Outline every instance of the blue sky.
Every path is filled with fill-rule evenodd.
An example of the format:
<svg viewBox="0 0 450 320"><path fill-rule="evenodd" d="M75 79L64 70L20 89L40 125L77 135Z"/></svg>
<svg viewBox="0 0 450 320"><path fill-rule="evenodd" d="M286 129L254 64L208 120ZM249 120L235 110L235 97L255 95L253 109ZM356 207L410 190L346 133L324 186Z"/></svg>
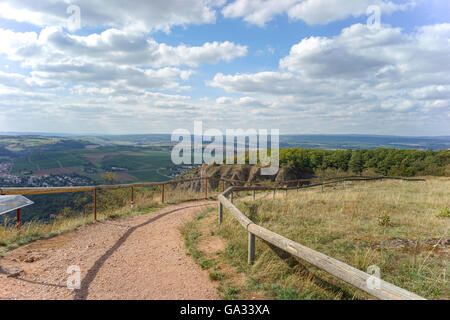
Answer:
<svg viewBox="0 0 450 320"><path fill-rule="evenodd" d="M192 129L194 120L203 120L205 128L279 128L282 134L338 134L450 135L450 3L444 0L425 1L363 0L204 0L129 1L125 7L122 1L54 1L0 0L0 131L126 134L131 133L169 133L178 128ZM79 27L70 20L66 10L71 5L79 9ZM375 11L366 11L370 5L380 12L380 25L369 19Z"/></svg>

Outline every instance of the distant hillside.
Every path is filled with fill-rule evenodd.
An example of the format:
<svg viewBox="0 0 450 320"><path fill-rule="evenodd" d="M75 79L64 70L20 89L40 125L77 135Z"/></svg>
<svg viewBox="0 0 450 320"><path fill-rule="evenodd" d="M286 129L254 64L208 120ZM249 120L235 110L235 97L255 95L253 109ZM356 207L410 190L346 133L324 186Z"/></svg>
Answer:
<svg viewBox="0 0 450 320"><path fill-rule="evenodd" d="M285 148L291 147L331 149L365 149L388 148L426 150L430 149L435 150L450 149L450 136L424 137L387 136L381 135L350 135L346 134L338 135L324 135L318 134L316 135L284 135L280 136L280 147Z"/></svg>
<svg viewBox="0 0 450 320"><path fill-rule="evenodd" d="M280 134L280 147L283 148L295 147L320 149L364 149L387 148L409 149L424 150L430 149L435 150L450 149L450 136L418 137L393 136L385 135L332 134L294 134L292 135ZM160 145L174 145L171 141L171 134L141 134L119 135L80 135L58 134L36 133L0 133L0 146L3 139L14 139L26 140L31 138L44 140L52 138L61 138L80 141L83 143L90 143L104 146L119 145L132 145L137 146Z"/></svg>

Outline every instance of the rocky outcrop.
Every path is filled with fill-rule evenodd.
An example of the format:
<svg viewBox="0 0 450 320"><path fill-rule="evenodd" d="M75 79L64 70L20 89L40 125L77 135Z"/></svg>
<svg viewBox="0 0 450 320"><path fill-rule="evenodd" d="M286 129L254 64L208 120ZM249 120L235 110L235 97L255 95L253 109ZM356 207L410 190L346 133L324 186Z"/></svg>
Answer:
<svg viewBox="0 0 450 320"><path fill-rule="evenodd" d="M245 181L250 183L279 182L302 179L308 179L314 176L313 170L300 170L294 167L290 166L281 167L276 175L271 176L261 175L259 166L249 165L217 165L213 164L211 165L203 165L202 167L198 168L183 176L182 178L207 177L219 178L231 180ZM202 183L198 180L193 182L186 183L182 185L191 191L200 191L202 187ZM210 180L208 186L210 190L214 190L221 186L219 181ZM293 185L291 182L289 185Z"/></svg>

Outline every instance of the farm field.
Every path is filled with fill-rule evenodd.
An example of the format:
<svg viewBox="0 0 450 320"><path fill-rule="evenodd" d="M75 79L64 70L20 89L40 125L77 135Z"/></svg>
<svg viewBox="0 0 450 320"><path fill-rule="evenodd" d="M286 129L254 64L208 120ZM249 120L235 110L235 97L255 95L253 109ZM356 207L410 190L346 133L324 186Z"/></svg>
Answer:
<svg viewBox="0 0 450 320"><path fill-rule="evenodd" d="M8 163L9 170L1 173L7 173L21 177L32 176L40 177L46 175L69 175L73 174L85 176L98 183L105 183L102 174L109 172L115 172L116 182L120 183L167 180L170 169L173 165L170 156L170 136L166 135L118 136L80 136L66 137L30 135L5 135L0 137L0 163Z"/></svg>
<svg viewBox="0 0 450 320"><path fill-rule="evenodd" d="M332 188L326 188L323 193L319 190L289 191L287 198L282 191L273 199L271 193L261 193L255 202L242 194L236 203L240 210L256 223L297 242L364 271L370 266L379 266L381 278L398 286L429 299L450 299L450 289L448 281L450 254L450 179L427 177L427 182L412 182L390 181L364 183L360 182L348 183L345 189L342 184ZM220 281L219 287L224 298L245 299L252 297L286 299L366 299L371 297L326 273L306 263L271 248L260 239L256 239L256 259L253 265L247 265L247 233L229 213L225 212L223 225L217 225L217 210L210 210L185 226L184 232L187 245L192 255L198 257L199 263L210 269L210 278Z"/></svg>
<svg viewBox="0 0 450 320"><path fill-rule="evenodd" d="M13 159L12 174L21 174L25 171L31 171L34 173L39 175L41 171L46 170L47 172L41 174L51 174L51 169L72 168L76 168L80 169L88 162L82 155L84 150L78 150L73 150L41 152L30 155L20 157ZM56 174L59 172L53 172Z"/></svg>
<svg viewBox="0 0 450 320"><path fill-rule="evenodd" d="M106 171L119 171L117 174L118 178L122 177L128 181L130 176L135 178L136 181L163 181L168 179L163 175L157 172L161 169L173 166L171 159L170 152L158 151L143 151L139 152L134 150L132 151L125 151L113 153L107 153L103 154L99 152L92 153L92 152L84 154L84 157L88 159L92 159L92 156L96 157L94 164L100 169Z"/></svg>
<svg viewBox="0 0 450 320"><path fill-rule="evenodd" d="M85 149L81 149L51 152L44 152L14 159L11 172L18 175L25 174L33 174L38 176L52 174L66 174L75 173L88 176L96 180L101 179L101 175L106 172L116 172L117 182L138 181L160 181L167 180L164 174L168 174L167 168L173 166L169 151L149 151L146 149L133 147L125 148L121 147L116 149L109 147L107 148Z"/></svg>

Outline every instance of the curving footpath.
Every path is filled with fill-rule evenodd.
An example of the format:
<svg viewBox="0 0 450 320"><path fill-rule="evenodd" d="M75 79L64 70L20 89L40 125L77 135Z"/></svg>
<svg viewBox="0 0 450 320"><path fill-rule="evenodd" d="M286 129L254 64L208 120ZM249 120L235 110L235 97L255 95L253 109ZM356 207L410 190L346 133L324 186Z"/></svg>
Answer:
<svg viewBox="0 0 450 320"><path fill-rule="evenodd" d="M7 253L4 258L0 259L0 299L213 299L217 299L216 284L210 281L207 272L200 269L186 253L183 237L178 229L207 207L218 205L216 201L201 200L172 205L158 211L134 217L94 223L49 239L37 241ZM69 290L66 285L68 277L67 268L73 265L79 266L81 271L81 290ZM12 277L1 271L14 269L23 271Z"/></svg>

